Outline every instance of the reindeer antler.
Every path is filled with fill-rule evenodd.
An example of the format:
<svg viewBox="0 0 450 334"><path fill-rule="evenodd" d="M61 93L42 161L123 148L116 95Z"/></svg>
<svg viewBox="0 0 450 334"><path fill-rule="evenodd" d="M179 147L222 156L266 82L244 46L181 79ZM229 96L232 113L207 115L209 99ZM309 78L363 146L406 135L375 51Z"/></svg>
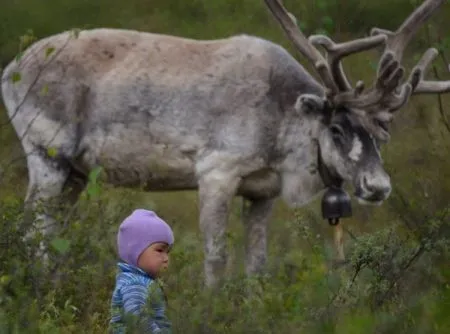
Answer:
<svg viewBox="0 0 450 334"><path fill-rule="evenodd" d="M309 61L313 63L328 91L327 96L334 105L345 105L346 107L364 109L378 105L391 111L397 110L407 102L412 94L450 92L450 81L443 82L435 81L423 81L423 74L428 66L437 54L437 50L433 48L427 50L419 62L413 69L409 78L405 83L401 84L405 71L401 64L404 50L421 25L440 7L445 0L427 0L410 15L395 32L377 28L372 29L371 36L342 43L334 43L329 37L322 35L313 35L307 39L298 27L292 15L286 11L280 0L265 0L266 4L295 46ZM377 75L373 87L363 94L364 84L361 80L352 88L342 68L341 59L351 54L371 49L382 44L386 46L378 64ZM321 45L327 52L327 59L314 47Z"/></svg>
<svg viewBox="0 0 450 334"><path fill-rule="evenodd" d="M356 89L352 89L341 67L340 61L343 57L375 47L385 42L387 36L381 35L368 37L354 40L346 43L336 44L329 38L323 35L317 35L313 36L308 40L294 21L291 14L287 12L280 0L265 0L266 4L272 13L300 53L312 62L328 91L328 95L332 98L343 91L347 92L352 90L352 95L357 95L362 89L362 83L358 83ZM314 44L322 45L328 52L328 62L315 47Z"/></svg>
<svg viewBox="0 0 450 334"><path fill-rule="evenodd" d="M446 0L426 0L422 5L412 12L409 16L395 32L377 28L371 29L371 36L377 36L382 35L387 36L387 41L385 45L385 49L379 63L377 77L374 87L367 93L353 99L340 97L348 106L352 107L365 108L378 104L392 111L398 110L408 101L412 94L429 93L441 93L450 91L450 81L423 81L423 75L429 65L439 52L433 48L428 49L423 55L421 59L413 69L408 79L405 83L399 84L404 74L404 69L400 64L403 57L404 50L412 38L424 23L442 4Z"/></svg>
<svg viewBox="0 0 450 334"><path fill-rule="evenodd" d="M313 45L320 45L327 51L328 57L328 63L333 77L340 91L351 91L352 87L347 79L342 67L341 59L351 54L371 49L385 42L388 39L383 35L376 36L353 40L345 43L335 43L329 37L322 35L313 35L308 38ZM357 90L360 90L363 84L361 80L357 84Z"/></svg>
<svg viewBox="0 0 450 334"><path fill-rule="evenodd" d="M435 81L423 80L423 75L429 65L439 53L437 49L433 48L429 48L423 55L421 59L418 63L414 68L411 74L410 80L409 80L413 88L413 94L441 93L450 92L450 81ZM450 73L450 64L448 67Z"/></svg>
<svg viewBox="0 0 450 334"><path fill-rule="evenodd" d="M391 31L374 27L371 31L371 35L373 36L381 34L386 35L388 38L385 49L385 53L392 52L397 61L401 62L405 48L420 27L442 4L446 0L425 0L402 24L395 33Z"/></svg>

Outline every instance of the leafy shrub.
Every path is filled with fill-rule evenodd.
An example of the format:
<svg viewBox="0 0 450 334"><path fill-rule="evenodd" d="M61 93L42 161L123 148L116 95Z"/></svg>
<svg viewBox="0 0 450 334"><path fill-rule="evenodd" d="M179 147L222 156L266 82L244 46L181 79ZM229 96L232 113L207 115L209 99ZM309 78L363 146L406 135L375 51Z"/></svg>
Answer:
<svg viewBox="0 0 450 334"><path fill-rule="evenodd" d="M232 264L225 284L213 294L202 287L202 244L199 235L182 229L182 225L174 223L177 241L171 256L171 267L164 279L169 301L169 313L177 333L197 333L206 328L209 333L335 333L359 333L364 331L389 333L394 330L411 333L443 332L448 325L449 271L445 268L449 258L450 207L422 222L420 230L405 231L405 223L395 222L375 233L363 234L351 243L348 254L349 262L345 267L331 271L326 268L327 259L324 245L312 231L317 219L314 214L299 213L297 219L286 223L285 227L276 231L271 238L271 250L267 273L260 277L246 278L239 272L240 264L238 257L232 258ZM31 244L25 245L19 228L24 221L20 201L0 204L1 219L0 228L2 251L0 258L0 332L27 333L100 333L106 330L109 313L109 301L114 283L116 257L115 248L115 233L119 222L133 207L132 202L123 201L111 211L107 200L101 197L103 190L94 198L84 197L76 209L72 208L68 225L56 236L52 236L53 253L51 271L45 271L31 255L36 251ZM286 245L305 244L311 245L304 251L294 248L286 249Z"/></svg>
<svg viewBox="0 0 450 334"><path fill-rule="evenodd" d="M95 171L77 206L66 208L59 203L56 219L60 226L59 232L47 240L52 253L50 270L45 270L36 256L41 235L24 243L23 236L30 222L24 217L22 201L26 187L26 167L19 144L2 110L0 118L0 333L104 333L108 323L109 301L114 283L117 257L115 247L116 231L120 221L137 206L157 209L173 225L177 240L171 256L172 265L164 278L169 300L169 313L176 333L317 333L447 333L450 327L448 306L450 301L449 240L449 195L450 188L448 131L441 123L447 119L448 112L438 107L435 98L417 98L396 118L392 141L382 150L395 187L391 198L382 208L372 209L355 208L355 217L344 224L352 237L346 243L349 264L330 271L329 229L318 215L317 202L290 215L284 206L278 205L270 230L269 261L266 273L260 277L246 278L242 273L242 230L238 227L239 211L233 211L229 243L232 247L229 269L224 287L214 293L203 289L203 245L197 225L196 195L191 193L171 195L145 195L137 191L110 188L98 181ZM126 3L114 0L87 1L83 0L43 1L19 0L2 3L0 13L0 63L5 65L31 40L67 29L106 26L146 30L197 38L217 38L239 33L255 34L275 41L294 51L260 0L205 1L152 1L130 0ZM321 0L317 1L284 0L285 4L297 17L306 34L328 32L337 41L344 37L359 37L375 26L393 30L418 2L409 0L391 1ZM422 50L435 40L444 55L449 51L447 5L420 34L413 44ZM372 57L354 56L350 76L368 78ZM409 58L418 58L412 51Z"/></svg>

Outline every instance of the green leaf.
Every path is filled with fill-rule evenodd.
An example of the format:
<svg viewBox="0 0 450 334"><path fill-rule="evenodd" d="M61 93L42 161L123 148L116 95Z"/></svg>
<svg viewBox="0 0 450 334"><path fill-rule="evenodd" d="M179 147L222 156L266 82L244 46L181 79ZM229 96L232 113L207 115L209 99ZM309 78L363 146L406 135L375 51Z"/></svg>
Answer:
<svg viewBox="0 0 450 334"><path fill-rule="evenodd" d="M21 50L23 50L33 43L36 39L36 38L34 35L33 31L29 30L27 33L21 36L20 37L20 42Z"/></svg>
<svg viewBox="0 0 450 334"><path fill-rule="evenodd" d="M54 147L49 147L47 150L47 155L52 158L56 157L58 152L57 153L57 149Z"/></svg>
<svg viewBox="0 0 450 334"><path fill-rule="evenodd" d="M321 19L322 24L324 25L327 30L331 30L331 29L333 26L334 25L333 20L330 16L323 16Z"/></svg>
<svg viewBox="0 0 450 334"><path fill-rule="evenodd" d="M12 279L11 276L5 275L4 275L0 277L0 284L2 285L6 285L10 283Z"/></svg>
<svg viewBox="0 0 450 334"><path fill-rule="evenodd" d="M442 39L441 43L437 44L436 46L439 52L444 53L450 48L450 37L447 37Z"/></svg>
<svg viewBox="0 0 450 334"><path fill-rule="evenodd" d="M20 52L16 55L15 60L17 62L19 62L23 56L23 52L22 51Z"/></svg>
<svg viewBox="0 0 450 334"><path fill-rule="evenodd" d="M100 190L101 190L99 185L97 184L89 184L86 189L87 193L90 197L96 197L100 194Z"/></svg>
<svg viewBox="0 0 450 334"><path fill-rule="evenodd" d="M16 83L20 81L21 79L21 73L19 72L13 72L12 75L11 79L13 83Z"/></svg>
<svg viewBox="0 0 450 334"><path fill-rule="evenodd" d="M73 30L72 28L72 33L75 38L78 38L80 33L80 29L76 28L74 28Z"/></svg>
<svg viewBox="0 0 450 334"><path fill-rule="evenodd" d="M298 25L301 30L304 31L308 29L307 23L303 21L299 22L297 22Z"/></svg>
<svg viewBox="0 0 450 334"><path fill-rule="evenodd" d="M48 94L48 85L46 84L42 87L41 91L41 95L45 95L44 96Z"/></svg>
<svg viewBox="0 0 450 334"><path fill-rule="evenodd" d="M63 254L67 253L67 252L70 248L70 241L66 239L59 238L55 238L51 241L51 245L58 253Z"/></svg>
<svg viewBox="0 0 450 334"><path fill-rule="evenodd" d="M102 172L103 168L101 166L97 166L90 172L88 177L89 181L86 190L88 195L92 197L95 197L99 195L101 190L101 186L97 182L101 172Z"/></svg>
<svg viewBox="0 0 450 334"><path fill-rule="evenodd" d="M96 182L103 168L100 166L98 166L91 170L91 172L89 174L89 180L92 182Z"/></svg>
<svg viewBox="0 0 450 334"><path fill-rule="evenodd" d="M48 47L46 50L46 52L45 57L48 58L55 50L55 48L53 47Z"/></svg>
<svg viewBox="0 0 450 334"><path fill-rule="evenodd" d="M326 0L320 0L322 1L317 1L316 4L317 8L321 10L322 10L326 9L328 5Z"/></svg>

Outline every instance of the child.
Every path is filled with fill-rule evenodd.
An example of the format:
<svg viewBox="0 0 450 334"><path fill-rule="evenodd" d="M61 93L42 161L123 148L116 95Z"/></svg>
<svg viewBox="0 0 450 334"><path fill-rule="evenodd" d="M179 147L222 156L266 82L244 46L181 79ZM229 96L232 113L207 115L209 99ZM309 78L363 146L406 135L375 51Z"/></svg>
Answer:
<svg viewBox="0 0 450 334"><path fill-rule="evenodd" d="M168 268L168 253L174 241L173 233L169 225L152 211L137 209L120 224L117 240L119 256L123 262L118 262L118 273L116 277L116 285L112 296L111 307L110 333L116 334L129 333L171 333L171 324L165 315L165 298L163 290L156 280L161 272Z"/></svg>

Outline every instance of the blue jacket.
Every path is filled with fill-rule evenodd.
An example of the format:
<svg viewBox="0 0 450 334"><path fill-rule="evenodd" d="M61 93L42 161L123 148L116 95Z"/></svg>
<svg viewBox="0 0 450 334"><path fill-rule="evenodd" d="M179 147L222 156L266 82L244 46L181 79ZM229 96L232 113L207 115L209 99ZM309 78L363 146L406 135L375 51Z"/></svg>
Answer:
<svg viewBox="0 0 450 334"><path fill-rule="evenodd" d="M170 323L165 315L165 297L160 285L154 279L141 269L119 261L115 288L113 292L111 303L111 316L109 333L116 334L130 333L137 329L139 333L172 333Z"/></svg>

